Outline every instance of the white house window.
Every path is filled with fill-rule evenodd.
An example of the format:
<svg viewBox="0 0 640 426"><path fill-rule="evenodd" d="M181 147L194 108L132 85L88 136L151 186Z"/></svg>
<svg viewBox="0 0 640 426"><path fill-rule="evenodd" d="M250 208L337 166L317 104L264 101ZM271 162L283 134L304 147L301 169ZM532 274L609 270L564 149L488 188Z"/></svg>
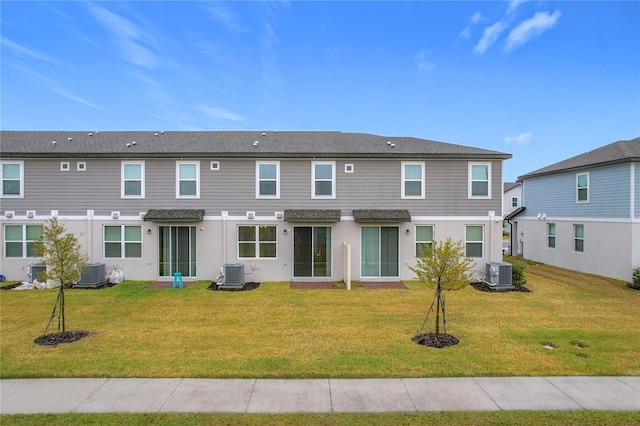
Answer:
<svg viewBox="0 0 640 426"><path fill-rule="evenodd" d="M579 203L584 202L589 202L589 172L585 173L580 173L576 175L576 195L577 199L575 200Z"/></svg>
<svg viewBox="0 0 640 426"><path fill-rule="evenodd" d="M238 228L238 258L272 259L277 257L277 227L270 225L258 225L254 226L240 225Z"/></svg>
<svg viewBox="0 0 640 426"><path fill-rule="evenodd" d="M479 225L470 225L466 226L465 237L466 257L475 258L483 258L483 226Z"/></svg>
<svg viewBox="0 0 640 426"><path fill-rule="evenodd" d="M86 171L86 162L78 162L77 165L77 171Z"/></svg>
<svg viewBox="0 0 640 426"><path fill-rule="evenodd" d="M312 198L328 198L332 199L335 198L335 162L312 162Z"/></svg>
<svg viewBox="0 0 640 426"><path fill-rule="evenodd" d="M434 228L432 225L418 225L415 229L415 256L420 257L425 249L432 248L433 244L433 240Z"/></svg>
<svg viewBox="0 0 640 426"><path fill-rule="evenodd" d="M518 198L516 197L512 197L512 207L518 207Z"/></svg>
<svg viewBox="0 0 640 426"><path fill-rule="evenodd" d="M402 181L401 198L425 198L424 172L424 163L420 162L402 162Z"/></svg>
<svg viewBox="0 0 640 426"><path fill-rule="evenodd" d="M279 184L280 166L279 162L256 162L256 198L279 198L280 194L279 192L280 186Z"/></svg>
<svg viewBox="0 0 640 426"><path fill-rule="evenodd" d="M556 246L556 225L553 223L548 223L547 226L547 231L548 237L547 235L548 241L548 247L551 248L555 248Z"/></svg>
<svg viewBox="0 0 640 426"><path fill-rule="evenodd" d="M200 194L199 176L200 176L199 168L200 164L199 162L184 162L180 161L176 163L176 174L177 178L176 183L176 198L199 198Z"/></svg>
<svg viewBox="0 0 640 426"><path fill-rule="evenodd" d="M23 161L17 161L15 162L2 162L1 172L2 186L2 191L1 196L8 198L23 198L24 194Z"/></svg>
<svg viewBox="0 0 640 426"><path fill-rule="evenodd" d="M577 252L584 252L584 225L580 224L575 224L574 227L574 250Z"/></svg>
<svg viewBox="0 0 640 426"><path fill-rule="evenodd" d="M491 198L490 188L491 188L491 163L469 163L469 181L468 194L469 198Z"/></svg>
<svg viewBox="0 0 640 426"><path fill-rule="evenodd" d="M60 165L60 170L63 171L69 171L70 169L70 163L68 162L61 162Z"/></svg>
<svg viewBox="0 0 640 426"><path fill-rule="evenodd" d="M40 256L39 246L43 233L43 225L5 225L4 231L5 241L5 257L10 258L31 258Z"/></svg>
<svg viewBox="0 0 640 426"><path fill-rule="evenodd" d="M145 194L145 162L137 162L123 161L121 171L122 178L121 193L122 198L144 198Z"/></svg>
<svg viewBox="0 0 640 426"><path fill-rule="evenodd" d="M142 258L142 226L129 226L123 225L121 226L104 226L104 258Z"/></svg>

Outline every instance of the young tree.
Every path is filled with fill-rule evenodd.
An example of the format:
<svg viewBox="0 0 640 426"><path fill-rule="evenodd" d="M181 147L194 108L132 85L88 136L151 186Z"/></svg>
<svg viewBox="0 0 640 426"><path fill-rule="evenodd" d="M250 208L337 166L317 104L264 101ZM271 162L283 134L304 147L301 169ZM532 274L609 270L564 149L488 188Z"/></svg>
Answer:
<svg viewBox="0 0 640 426"><path fill-rule="evenodd" d="M80 245L76 236L72 233L68 233L63 225L59 223L56 217L52 217L51 219L47 220L43 229L42 251L43 257L42 262L47 266L45 275L45 279L53 280L60 284L56 306L59 307L59 316L58 331L63 333L66 331L65 322L65 306L64 289L72 286L74 282L78 281L88 259L86 255L81 255L80 250Z"/></svg>
<svg viewBox="0 0 640 426"><path fill-rule="evenodd" d="M442 291L456 290L468 285L471 279L469 270L473 263L472 260L464 256L464 245L460 242L455 242L449 239L443 242L433 242L432 246L427 245L423 246L415 267L409 267L416 275L416 279L430 288L435 288L436 310L435 333L438 340L440 333L440 313L442 308L442 317L443 323L447 323L444 315L443 296Z"/></svg>

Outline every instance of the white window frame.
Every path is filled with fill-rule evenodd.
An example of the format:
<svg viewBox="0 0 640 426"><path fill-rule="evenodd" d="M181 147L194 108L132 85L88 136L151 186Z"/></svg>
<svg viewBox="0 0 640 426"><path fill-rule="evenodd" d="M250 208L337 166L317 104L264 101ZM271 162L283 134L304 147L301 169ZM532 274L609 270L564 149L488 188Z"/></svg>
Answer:
<svg viewBox="0 0 640 426"><path fill-rule="evenodd" d="M2 161L0 164L0 198L24 198L24 161ZM20 170L19 183L19 194L4 194L4 180L15 180L13 179L5 179L4 174L4 165L18 165Z"/></svg>
<svg viewBox="0 0 640 426"><path fill-rule="evenodd" d="M433 248L433 238L435 234L435 225L416 225L414 229L414 243L415 258L420 257L420 254L418 250L418 244L426 244L432 248ZM421 227L427 227L431 228L431 230L432 240L418 240L418 228L420 228Z"/></svg>
<svg viewBox="0 0 640 426"><path fill-rule="evenodd" d="M103 258L108 259L143 259L143 241L144 237L143 232L143 227L140 225L104 225L102 237L103 241ZM140 241L125 241L125 229L128 227L135 227L140 228ZM106 229L108 227L120 227L120 241L107 241L105 237ZM107 257L106 243L114 244L120 242L120 257L113 256ZM136 244L140 244L140 256L126 256L126 247L127 243Z"/></svg>
<svg viewBox="0 0 640 426"><path fill-rule="evenodd" d="M574 235L573 233L574 239L574 252L579 253L584 253L585 249L585 231L584 224L575 224L573 225L574 231ZM577 234L577 230L579 226L582 230L582 237L578 237ZM582 241L582 249L578 250L576 245L578 241Z"/></svg>
<svg viewBox="0 0 640 426"><path fill-rule="evenodd" d="M468 199L491 199L492 189L492 162L468 162ZM472 170L473 172L473 166L486 166L488 174L487 187L487 195L473 195L473 182L484 182L484 180L474 180Z"/></svg>
<svg viewBox="0 0 640 426"><path fill-rule="evenodd" d="M590 174L591 173L587 172L576 173L576 203L589 203L590 201ZM582 187L582 188L579 186L579 180L580 176L586 176L587 180L587 182L586 187ZM581 200L579 199L579 195L580 189L586 190L587 196L586 200Z"/></svg>
<svg viewBox="0 0 640 426"><path fill-rule="evenodd" d="M336 161L313 161L311 169L312 174L311 191L311 199L336 199ZM332 175L331 180L332 190L330 195L316 195L316 181L329 181L326 179L316 179L316 165L330 165L332 168Z"/></svg>
<svg viewBox="0 0 640 426"><path fill-rule="evenodd" d="M121 198L126 198L141 199L145 198L145 161L121 161ZM141 191L140 195L129 195L125 194L125 184L127 180L133 181L133 179L125 179L125 167L128 165L140 165L141 170L141 176L140 180L141 184Z"/></svg>
<svg viewBox="0 0 640 426"><path fill-rule="evenodd" d="M86 162L77 162L77 171L87 171Z"/></svg>
<svg viewBox="0 0 640 426"><path fill-rule="evenodd" d="M257 199L280 199L280 161L256 161L256 171L255 178L256 176L255 189L255 195ZM260 167L263 165L276 165L276 176L275 180L276 184L276 191L275 195L262 195L260 192L260 185L261 181L272 181L272 179L260 179Z"/></svg>
<svg viewBox="0 0 640 426"><path fill-rule="evenodd" d="M4 233L4 257L10 259L32 259L40 257L38 256L28 256L28 243L34 243L38 240L27 240L27 227L30 226L44 228L44 226L39 224L5 224ZM21 240L6 240L6 226L18 227L22 227L21 236ZM21 256L7 256L7 243L12 243L20 242L22 245L22 251Z"/></svg>
<svg viewBox="0 0 640 426"><path fill-rule="evenodd" d="M403 161L401 168L401 199L425 199L425 162L415 162ZM407 179L405 173L405 166L421 166L421 175L420 182L421 186L420 195L407 195L405 189L405 182L410 181L415 182L415 179Z"/></svg>
<svg viewBox="0 0 640 426"><path fill-rule="evenodd" d="M70 162L61 162L60 165L60 170L63 171L70 171Z"/></svg>
<svg viewBox="0 0 640 426"><path fill-rule="evenodd" d="M241 225L237 225L237 236L236 240L237 258L240 259L256 259L273 260L277 260L278 256L278 227L275 225L249 225L243 224ZM259 228L262 226L275 228L275 241L260 241L260 235ZM249 227L254 229L255 241L240 241L240 227ZM260 257L260 244L275 244L275 257ZM240 244L255 244L255 257L242 257L240 251Z"/></svg>
<svg viewBox="0 0 640 426"><path fill-rule="evenodd" d="M557 227L555 223L548 223L547 226L547 248L555 249L556 248L557 238ZM553 238L553 246L551 243L551 238ZM551 232L552 228L553 230L553 235Z"/></svg>
<svg viewBox="0 0 640 426"><path fill-rule="evenodd" d="M484 258L484 250L485 246L484 241L485 238L484 225L474 224L476 225L465 225L465 256L471 258ZM470 227L480 227L482 230L482 241L467 240L467 229ZM475 244L480 243L481 245L481 252L482 250L481 256L469 256L467 250L467 245L470 243Z"/></svg>
<svg viewBox="0 0 640 426"><path fill-rule="evenodd" d="M176 182L176 199L196 199L200 198L200 161L176 161L176 176L175 174ZM195 180L196 184L196 195L180 195L180 181L181 183L180 174L180 169L181 165L196 165L196 176ZM187 180L186 179L183 181L192 181L191 179Z"/></svg>

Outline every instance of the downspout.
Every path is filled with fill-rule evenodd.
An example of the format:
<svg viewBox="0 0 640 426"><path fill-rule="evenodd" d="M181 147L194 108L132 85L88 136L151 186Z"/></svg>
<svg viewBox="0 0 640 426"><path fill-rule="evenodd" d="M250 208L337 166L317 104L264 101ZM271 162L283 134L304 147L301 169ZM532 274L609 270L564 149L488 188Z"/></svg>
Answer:
<svg viewBox="0 0 640 426"><path fill-rule="evenodd" d="M94 210L87 210L87 249L89 257L89 261L90 263L93 259L93 255L92 257L93 252L92 237L92 225L94 213Z"/></svg>
<svg viewBox="0 0 640 426"><path fill-rule="evenodd" d="M226 264L226 249L227 243L226 245L227 233L227 224L228 212L224 211L221 213L222 219L222 265Z"/></svg>

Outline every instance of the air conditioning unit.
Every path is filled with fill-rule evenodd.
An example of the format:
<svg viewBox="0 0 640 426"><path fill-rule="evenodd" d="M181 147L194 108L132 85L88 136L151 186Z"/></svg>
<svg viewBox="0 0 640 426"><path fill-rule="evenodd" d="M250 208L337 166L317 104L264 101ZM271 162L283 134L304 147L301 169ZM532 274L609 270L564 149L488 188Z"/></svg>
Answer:
<svg viewBox="0 0 640 426"><path fill-rule="evenodd" d="M486 270L487 280L490 284L498 286L512 286L512 265L508 263L504 262L489 262L486 266Z"/></svg>
<svg viewBox="0 0 640 426"><path fill-rule="evenodd" d="M96 287L101 285L106 282L105 275L105 264L101 263L87 263L85 268L81 274L79 282L73 287Z"/></svg>
<svg viewBox="0 0 640 426"><path fill-rule="evenodd" d="M46 265L42 264L31 264L33 265L29 265L28 272L29 283L30 282L34 282L32 281L36 280L39 282L44 282L44 276L46 272Z"/></svg>
<svg viewBox="0 0 640 426"><path fill-rule="evenodd" d="M221 278L218 283L218 286L224 288L238 288L244 286L245 282L244 277L244 264L236 263L232 264L224 264L221 269L222 269L222 274Z"/></svg>

